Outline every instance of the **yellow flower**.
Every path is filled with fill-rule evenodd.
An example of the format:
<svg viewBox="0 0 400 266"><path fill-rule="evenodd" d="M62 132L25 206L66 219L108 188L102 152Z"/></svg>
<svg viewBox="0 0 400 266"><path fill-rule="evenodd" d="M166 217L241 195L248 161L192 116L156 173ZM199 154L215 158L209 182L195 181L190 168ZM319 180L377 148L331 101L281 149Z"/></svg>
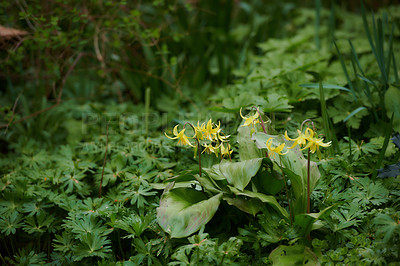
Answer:
<svg viewBox="0 0 400 266"><path fill-rule="evenodd" d="M289 138L287 134L287 131L285 131L285 139L294 142L292 146L288 149L291 149L298 145L301 147L301 145L306 145L307 141L308 140L312 138L314 134L314 131L309 128L307 128L304 135L300 130L297 130L298 134L298 137L294 139Z"/></svg>
<svg viewBox="0 0 400 266"><path fill-rule="evenodd" d="M227 135L225 136L226 135L221 135L219 132L217 135L217 139L222 142L227 142L230 136L231 135Z"/></svg>
<svg viewBox="0 0 400 266"><path fill-rule="evenodd" d="M211 145L213 144L203 144L204 150L201 152L203 153L205 152L209 154L214 153L215 153L218 158L219 147L221 146L214 147L214 146Z"/></svg>
<svg viewBox="0 0 400 266"><path fill-rule="evenodd" d="M272 137L268 139L266 143L267 147L267 148L271 153L270 152L271 157L275 158L275 153L276 153L280 155L284 155L288 153L288 151L287 151L284 153L282 153L283 148L284 150L285 144L283 143L276 147L272 147L273 138Z"/></svg>
<svg viewBox="0 0 400 266"><path fill-rule="evenodd" d="M234 151L230 150L230 146L228 143L226 148L225 145L222 144L221 147L221 152L222 156L228 156Z"/></svg>
<svg viewBox="0 0 400 266"><path fill-rule="evenodd" d="M257 112L252 116L248 117L244 117L241 112L242 108L240 108L240 115L245 121L243 125L241 126L248 126L253 125L259 123L258 117L258 113Z"/></svg>
<svg viewBox="0 0 400 266"><path fill-rule="evenodd" d="M211 118L207 123L207 125L202 124L201 128L200 126L204 138L209 140L212 141L216 139L218 131L219 133L220 131L220 122L215 129L214 127L213 129L213 124Z"/></svg>
<svg viewBox="0 0 400 266"><path fill-rule="evenodd" d="M199 122L198 120L197 127L194 126L195 134L193 137L193 138L195 137L199 140L203 140L203 131L205 131L205 126L204 122L201 126L199 123Z"/></svg>
<svg viewBox="0 0 400 266"><path fill-rule="evenodd" d="M302 150L309 148L311 153L315 153L316 150L319 150L319 147L329 147L331 145L331 141L327 143L323 143L323 139L315 138L312 137L306 140L309 142L307 144Z"/></svg>
<svg viewBox="0 0 400 266"><path fill-rule="evenodd" d="M190 147L195 147L195 146L191 144L187 136L184 134L185 130L186 129L181 130L178 134L178 125L176 125L173 130L173 133L175 137L169 137L165 132L166 137L170 139L178 139L178 144L187 145L192 146Z"/></svg>

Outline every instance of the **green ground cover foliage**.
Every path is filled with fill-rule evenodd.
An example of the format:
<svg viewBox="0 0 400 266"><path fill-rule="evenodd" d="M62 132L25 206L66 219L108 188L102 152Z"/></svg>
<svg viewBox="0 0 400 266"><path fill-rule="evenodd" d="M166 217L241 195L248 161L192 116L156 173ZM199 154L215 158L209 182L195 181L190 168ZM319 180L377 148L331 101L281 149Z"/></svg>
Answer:
<svg viewBox="0 0 400 266"><path fill-rule="evenodd" d="M399 73L400 5L369 1L352 4L345 1L153 1L0 1L0 25L10 29L0 28L0 263L7 265L365 265L398 265L400 261L400 91Z"/></svg>

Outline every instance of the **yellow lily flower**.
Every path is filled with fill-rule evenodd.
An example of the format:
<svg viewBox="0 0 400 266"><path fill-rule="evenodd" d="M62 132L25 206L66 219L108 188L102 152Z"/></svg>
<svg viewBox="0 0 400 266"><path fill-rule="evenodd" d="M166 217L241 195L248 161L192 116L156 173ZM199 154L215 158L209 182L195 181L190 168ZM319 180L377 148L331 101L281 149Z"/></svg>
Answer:
<svg viewBox="0 0 400 266"><path fill-rule="evenodd" d="M273 153L269 153L271 157L275 158L275 153L279 154L280 155L284 155L288 153L288 151L287 151L284 153L282 153L283 148L284 150L285 144L283 143L276 147L272 147L273 138L272 137L268 139L266 143L267 147L267 149Z"/></svg>
<svg viewBox="0 0 400 266"><path fill-rule="evenodd" d="M228 156L234 151L230 150L230 146L228 143L226 148L225 145L222 144L221 147L221 152L222 156Z"/></svg>
<svg viewBox="0 0 400 266"><path fill-rule="evenodd" d="M213 146L211 145L213 144L203 144L204 150L201 152L203 153L205 152L209 154L213 153L216 154L217 158L218 156L219 148L220 146L215 147Z"/></svg>
<svg viewBox="0 0 400 266"><path fill-rule="evenodd" d="M241 126L248 126L253 125L259 123L258 116L259 116L257 112L252 116L248 117L244 117L241 112L242 108L240 108L240 115L245 121L243 125Z"/></svg>
<svg viewBox="0 0 400 266"><path fill-rule="evenodd" d="M230 136L231 135L221 135L219 132L217 135L217 139L222 142L227 142Z"/></svg>
<svg viewBox="0 0 400 266"><path fill-rule="evenodd" d="M327 143L323 143L323 139L321 138L314 138L312 137L306 140L308 141L307 145L303 148L300 150L303 150L309 148L311 153L315 153L316 150L319 150L319 147L329 147L331 145L331 141Z"/></svg>
<svg viewBox="0 0 400 266"><path fill-rule="evenodd" d="M212 141L216 139L217 134L220 130L220 123L218 124L216 128L213 128L212 120L210 119L207 123L207 125L202 124L202 127L201 127L203 135L204 138L209 140Z"/></svg>
<svg viewBox="0 0 400 266"><path fill-rule="evenodd" d="M198 127L194 126L195 134L193 137L193 138L195 137L199 140L203 140L204 136L203 135L203 131L205 131L205 126L204 122L201 126L199 123L199 121L197 122L197 126Z"/></svg>
<svg viewBox="0 0 400 266"><path fill-rule="evenodd" d="M301 147L301 145L306 145L307 141L308 140L312 138L314 134L314 131L309 128L307 128L304 135L300 130L297 130L298 134L298 137L294 139L292 139L287 135L287 131L285 131L285 139L289 141L293 141L294 142L292 146L288 149L291 149L298 145Z"/></svg>
<svg viewBox="0 0 400 266"><path fill-rule="evenodd" d="M170 139L178 139L178 144L187 145L192 146L190 147L195 147L195 146L191 144L187 136L184 134L185 130L186 129L181 130L178 134L178 125L176 125L173 130L173 133L175 137L169 137L165 132L165 136Z"/></svg>

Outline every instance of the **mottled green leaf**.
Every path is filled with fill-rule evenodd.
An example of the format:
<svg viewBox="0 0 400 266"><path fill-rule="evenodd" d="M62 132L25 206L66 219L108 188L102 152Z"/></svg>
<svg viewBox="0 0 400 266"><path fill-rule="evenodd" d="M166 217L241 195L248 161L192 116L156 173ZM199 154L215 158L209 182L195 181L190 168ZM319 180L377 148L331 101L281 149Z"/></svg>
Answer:
<svg viewBox="0 0 400 266"><path fill-rule="evenodd" d="M222 197L222 193L216 195L208 199L206 195L202 192L194 189L180 188L170 190L163 195L160 201L160 206L157 210L157 220L163 230L168 233L174 238L179 238L186 237L199 230L204 225L208 223L214 215L218 208Z"/></svg>
<svg viewBox="0 0 400 266"><path fill-rule="evenodd" d="M228 183L236 187L237 189L242 190L248 185L252 177L256 175L260 167L262 162L262 158L253 159L239 162L234 162L224 161L219 164L219 169L221 173L226 179Z"/></svg>
<svg viewBox="0 0 400 266"><path fill-rule="evenodd" d="M238 136L239 152L240 160L242 161L257 158L263 157L261 152L257 147L253 140L251 138L251 129L250 127L246 127L240 126L238 129Z"/></svg>
<svg viewBox="0 0 400 266"><path fill-rule="evenodd" d="M236 198L224 197L226 198L222 198L230 205L232 205L245 212L253 215L254 216L260 211L261 211L263 207L263 203L256 199L252 199Z"/></svg>
<svg viewBox="0 0 400 266"><path fill-rule="evenodd" d="M261 193L244 190L245 191L240 191L234 187L230 186L228 186L229 188L235 195L242 196L259 199L261 201L270 205L271 206L282 215L282 217L286 218L287 220L289 219L289 215L285 209L279 204L274 196L266 195Z"/></svg>

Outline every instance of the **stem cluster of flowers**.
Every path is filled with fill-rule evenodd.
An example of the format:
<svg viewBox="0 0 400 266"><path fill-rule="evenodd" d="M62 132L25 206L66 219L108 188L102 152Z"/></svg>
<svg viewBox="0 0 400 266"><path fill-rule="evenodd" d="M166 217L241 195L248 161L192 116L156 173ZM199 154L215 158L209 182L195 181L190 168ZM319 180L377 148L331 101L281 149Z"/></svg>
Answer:
<svg viewBox="0 0 400 266"><path fill-rule="evenodd" d="M197 122L197 126L192 125L194 124L186 123L184 126L187 124L191 126L195 134L191 137L185 135L185 128L178 132L179 125L176 125L173 130L174 137L170 137L165 133L166 137L170 139L178 139L178 144L182 144L184 146L189 146L202 153L215 154L218 158L218 156L225 157L225 156L230 157L232 151L229 143L228 142L229 134L228 136L224 135L220 126L220 123L216 124L212 122L212 118L207 123L203 123ZM189 140L193 140L197 143L194 144Z"/></svg>
<svg viewBox="0 0 400 266"><path fill-rule="evenodd" d="M287 130L285 133L285 139L294 142L292 146L288 149L291 149L298 145L303 148L300 149L302 150L309 149L311 153L315 153L315 151L319 151L319 147L328 147L331 145L331 141L327 143L323 143L323 138L314 137L314 136L318 136L316 132L312 129L307 127L304 133L303 134L301 130L297 130L298 134L298 138L291 139L287 134Z"/></svg>
<svg viewBox="0 0 400 266"><path fill-rule="evenodd" d="M310 192L311 194L310 185L310 153L315 153L315 151L319 151L319 147L328 147L331 145L331 141L327 143L323 143L323 138L313 137L318 136L315 130L307 127L304 133L300 130L297 130L298 136L292 140L288 135L286 130L285 135L285 140L293 141L293 145L288 149L292 149L298 145L302 148L300 150L308 149L307 164L307 208L306 213L310 213L311 210L310 205ZM307 120L302 123L304 124Z"/></svg>

